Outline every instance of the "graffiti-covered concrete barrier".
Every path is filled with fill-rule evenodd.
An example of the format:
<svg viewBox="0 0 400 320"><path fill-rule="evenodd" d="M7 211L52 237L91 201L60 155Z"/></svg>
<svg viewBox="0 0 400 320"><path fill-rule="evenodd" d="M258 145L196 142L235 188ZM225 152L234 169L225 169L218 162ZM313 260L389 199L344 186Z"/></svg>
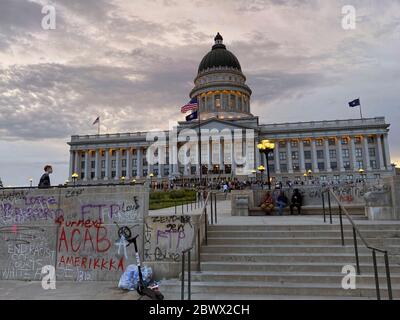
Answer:
<svg viewBox="0 0 400 320"><path fill-rule="evenodd" d="M140 234L139 247L142 252L143 246L142 236L145 217L148 211L148 192L143 186L119 185L109 186L56 188L46 189L29 188L17 189L0 189L0 279L14 280L41 280L42 266L51 265L55 267L57 280L77 281L90 280L117 280L127 265L135 262L132 246L127 247L126 240L118 238L118 226L129 226L134 234Z"/></svg>

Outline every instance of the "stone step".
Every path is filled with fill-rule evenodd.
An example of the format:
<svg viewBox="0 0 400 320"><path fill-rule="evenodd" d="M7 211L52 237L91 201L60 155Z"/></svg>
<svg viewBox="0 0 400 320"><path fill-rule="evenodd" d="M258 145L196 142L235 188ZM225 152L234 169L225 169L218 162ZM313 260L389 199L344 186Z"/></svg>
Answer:
<svg viewBox="0 0 400 320"><path fill-rule="evenodd" d="M300 238L305 237L309 238L313 237L322 238L334 238L341 237L341 232L339 227L337 230L300 230L292 230L278 231L274 230L264 231L224 231L220 230L208 232L208 236L211 238L271 238L275 237L280 238ZM400 238L400 230L396 230L390 229L383 232L379 230L368 230L366 229L362 231L363 237L367 239L370 238ZM352 230L345 229L344 236L348 238L352 238L353 234Z"/></svg>
<svg viewBox="0 0 400 320"><path fill-rule="evenodd" d="M278 272L291 272L295 273L304 272L331 272L341 273L342 269L345 264L341 263L337 263L297 262L286 263L282 262L253 262L249 263L237 262L201 262L201 271L227 271L225 270L247 272L249 271ZM360 268L363 273L373 273L373 267L372 263L360 263ZM378 273L383 275L386 271L383 263L383 259L378 259ZM400 264L390 264L390 270L392 274L400 273Z"/></svg>
<svg viewBox="0 0 400 320"><path fill-rule="evenodd" d="M220 238L216 237L208 237L208 244L212 245L231 244L229 245L240 244L254 245L261 244L281 244L304 245L311 245L315 244L326 245L334 245L341 244L341 237L312 237L314 238L306 237L289 238L285 237L264 237L242 238L244 239L233 237L235 238L229 237ZM384 238L380 239L370 238L366 238L369 244L381 247L383 244L400 245L400 238ZM353 243L353 238L346 237L344 242L348 244Z"/></svg>
<svg viewBox="0 0 400 320"><path fill-rule="evenodd" d="M217 253L201 253L201 261L206 262L216 262L220 261L225 262L281 262L326 262L324 263L333 262L348 264L356 264L355 253L342 253L336 254L330 253L326 254L320 253L312 254L314 253L276 253L272 254L258 253L224 253L221 252ZM372 254L359 253L359 259L360 263L372 263Z"/></svg>
<svg viewBox="0 0 400 320"><path fill-rule="evenodd" d="M277 295L294 296L298 295L303 296L322 296L359 297L367 297L372 298L376 296L376 289L374 285L363 285L359 284L355 290L345 290L341 287L341 283L290 283L268 282L240 281L200 281L191 281L191 290L193 294L201 293L202 294L226 294L228 293L246 295L251 295L255 294L262 295ZM175 280L166 280L161 283L161 291L166 294L175 293L180 293L180 282ZM400 297L400 286L392 285L394 298ZM381 286L381 294L383 298L387 298L387 289Z"/></svg>
<svg viewBox="0 0 400 320"><path fill-rule="evenodd" d="M295 273L273 272L245 272L245 273L238 271L204 271L198 272L196 271L191 273L191 277L192 281L225 281L223 282L240 281L268 282L291 283L341 283L345 275L341 273L327 273L315 272L311 273L303 272ZM375 279L374 274L361 273L363 274L356 276L356 287L358 284L365 285L375 284ZM400 285L400 274L391 274L391 279L392 285ZM381 274L379 277L379 282L382 287L387 286L386 274ZM188 280L188 273L185 271L185 279Z"/></svg>
<svg viewBox="0 0 400 320"><path fill-rule="evenodd" d="M321 224L312 224L290 225L217 225L211 225L208 227L208 231L270 231L287 231L285 230L301 231L305 230L307 231L314 230L318 231L327 230L340 230L340 226L339 223L331 224L328 223L324 224L321 220ZM400 223L394 222L395 223L369 224L358 224L357 226L361 231L366 229L369 230L400 230ZM352 226L344 221L344 229L352 230Z"/></svg>
<svg viewBox="0 0 400 320"><path fill-rule="evenodd" d="M296 245L297 246L289 245L271 245L267 244L257 245L239 244L233 245L229 244L213 245L209 244L209 245L201 247L201 254L212 253L270 253L302 253L306 254L311 253L354 253L354 247L350 245L344 247L339 244L333 245ZM368 249L362 246L359 246L359 253L366 252L370 252Z"/></svg>

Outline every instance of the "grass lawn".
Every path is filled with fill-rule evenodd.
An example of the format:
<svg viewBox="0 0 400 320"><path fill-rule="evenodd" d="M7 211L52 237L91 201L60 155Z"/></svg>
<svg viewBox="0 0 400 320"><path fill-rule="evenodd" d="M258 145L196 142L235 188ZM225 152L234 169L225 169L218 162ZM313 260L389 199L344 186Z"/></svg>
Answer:
<svg viewBox="0 0 400 320"><path fill-rule="evenodd" d="M174 207L175 205L179 206L188 203L194 202L196 199L196 190L173 190L171 191L154 191L150 193L149 210L155 210L165 208Z"/></svg>

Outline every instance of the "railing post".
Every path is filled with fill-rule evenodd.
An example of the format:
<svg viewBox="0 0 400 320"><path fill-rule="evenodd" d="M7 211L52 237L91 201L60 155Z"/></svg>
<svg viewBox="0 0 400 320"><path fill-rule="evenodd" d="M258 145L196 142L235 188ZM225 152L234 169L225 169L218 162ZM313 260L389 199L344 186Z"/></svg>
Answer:
<svg viewBox="0 0 400 320"><path fill-rule="evenodd" d="M205 244L208 245L208 233L207 235L208 231L207 229L208 225L208 220L207 211L207 207L205 207L204 211L205 209Z"/></svg>
<svg viewBox="0 0 400 320"><path fill-rule="evenodd" d="M391 282L391 277L390 273L389 260L388 253L386 250L384 255L385 261L386 276L387 280L387 288L388 292L389 300L393 300L393 296Z"/></svg>
<svg viewBox="0 0 400 320"><path fill-rule="evenodd" d="M360 275L361 273L360 269L359 256L358 252L357 237L356 230L354 226L353 227L353 235L355 251L356 261L357 271L357 275Z"/></svg>
<svg viewBox="0 0 400 320"><path fill-rule="evenodd" d="M376 253L374 248L372 252L373 260L374 272L375 278L376 292L377 296L377 300L381 300L380 293L379 283L378 268L377 266Z"/></svg>
<svg viewBox="0 0 400 320"><path fill-rule="evenodd" d="M210 207L211 211L210 214L211 212L211 225L215 224L214 223L213 212L213 208L211 203L211 209ZM210 196L212 197L212 193Z"/></svg>
<svg viewBox="0 0 400 320"><path fill-rule="evenodd" d="M341 236L342 246L345 246L344 233L343 227L342 214L342 208L340 202L339 205L339 216L341 231Z"/></svg>
<svg viewBox="0 0 400 320"><path fill-rule="evenodd" d="M187 252L188 256L188 300L191 300L191 250L190 250Z"/></svg>
<svg viewBox="0 0 400 320"><path fill-rule="evenodd" d="M184 281L185 275L184 277L185 269L185 254L186 253L182 252L182 262L181 260L182 265L181 280L181 300L184 300L184 289L185 291L184 285Z"/></svg>
<svg viewBox="0 0 400 320"><path fill-rule="evenodd" d="M217 196L218 195L214 194L214 208L215 220L216 225L217 223Z"/></svg>
<svg viewBox="0 0 400 320"><path fill-rule="evenodd" d="M200 255L201 239L201 235L200 228L198 228L197 237L197 262L198 260L197 264L197 268L200 273L201 270Z"/></svg>
<svg viewBox="0 0 400 320"><path fill-rule="evenodd" d="M211 220L211 224L213 224L213 210L214 212L213 207L213 195L211 192L210 197L210 206Z"/></svg>
<svg viewBox="0 0 400 320"><path fill-rule="evenodd" d="M333 224L332 217L332 211L331 202L331 198L330 191L328 191L328 204L329 208L330 220L330 224Z"/></svg>
<svg viewBox="0 0 400 320"><path fill-rule="evenodd" d="M326 214L325 203L325 199L324 192L323 190L321 194L322 198L323 214L324 219L324 223L326 223Z"/></svg>

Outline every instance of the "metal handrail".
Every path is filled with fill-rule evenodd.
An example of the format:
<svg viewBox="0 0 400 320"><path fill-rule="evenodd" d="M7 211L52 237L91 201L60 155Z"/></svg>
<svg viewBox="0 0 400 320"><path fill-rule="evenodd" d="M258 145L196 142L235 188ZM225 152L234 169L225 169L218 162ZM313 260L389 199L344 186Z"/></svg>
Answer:
<svg viewBox="0 0 400 320"><path fill-rule="evenodd" d="M196 228L193 236L192 243L190 247L182 251L182 257L181 280L181 300L184 300L185 288L184 284L185 280L185 255L188 254L188 300L191 300L191 251L196 245L197 251L197 267L200 272L200 248L202 241L201 236L202 224L202 220L204 216L204 234L205 244L207 245L208 242L207 233L208 222L207 207L210 199L212 199L212 192L208 192L207 196L205 201L202 196L199 202L203 204L203 207L198 219L198 223L196 224Z"/></svg>
<svg viewBox="0 0 400 320"><path fill-rule="evenodd" d="M322 202L323 206L324 222L326 222L325 209L325 204L324 193L328 193L328 202L330 218L330 222L332 225L332 210L330 198L332 194L339 206L339 217L340 221L341 233L342 246L345 246L344 231L342 217L342 211L349 221L352 227L353 233L353 238L355 250L355 254L357 270L357 274L360 275L361 273L359 259L357 239L357 235L358 235L366 248L372 251L372 256L374 268L375 283L376 289L377 298L379 301L381 297L380 295L379 278L376 257L376 252L384 253L385 266L387 285L389 300L393 300L393 295L392 291L390 271L389 260L389 255L387 250L381 249L370 245L364 237L347 210L342 204L340 200L330 187L322 191Z"/></svg>

